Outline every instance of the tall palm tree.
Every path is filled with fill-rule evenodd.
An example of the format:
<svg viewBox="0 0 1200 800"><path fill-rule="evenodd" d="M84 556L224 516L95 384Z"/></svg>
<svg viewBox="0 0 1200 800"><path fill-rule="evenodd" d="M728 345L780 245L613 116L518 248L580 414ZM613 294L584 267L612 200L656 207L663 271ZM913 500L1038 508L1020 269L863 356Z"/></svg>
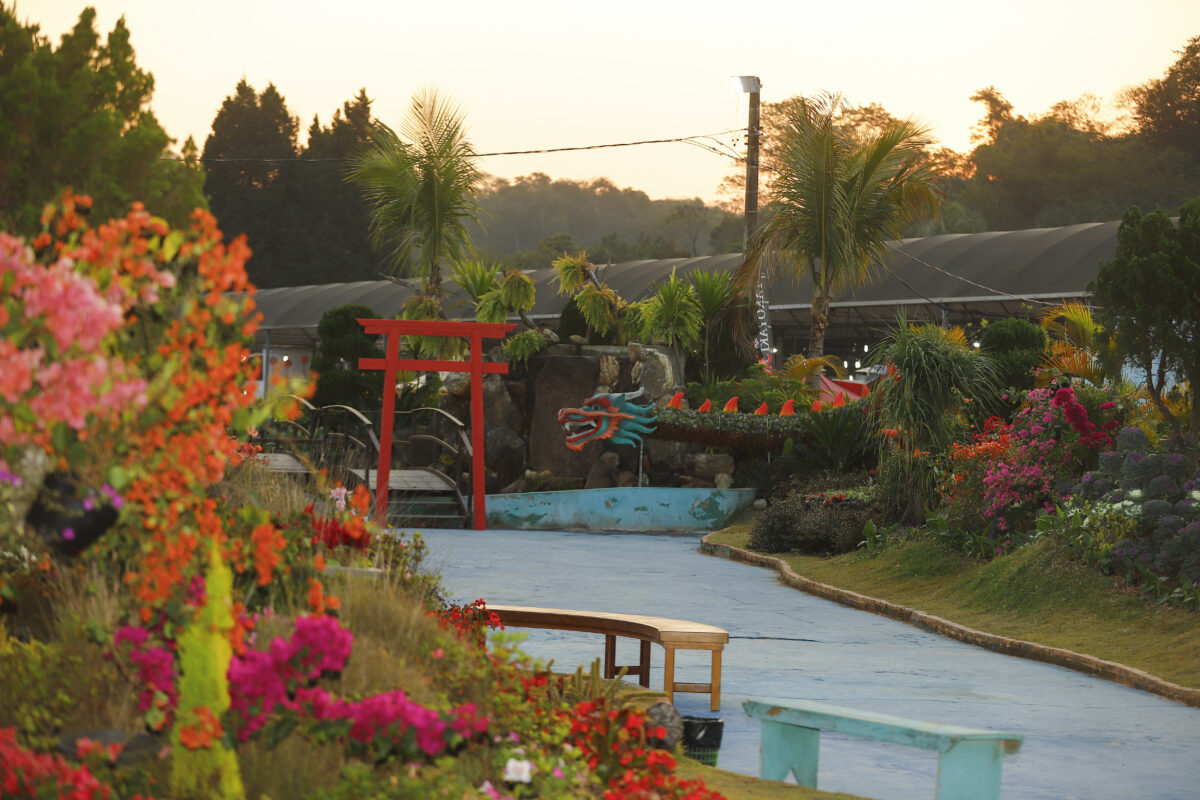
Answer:
<svg viewBox="0 0 1200 800"><path fill-rule="evenodd" d="M370 215L370 233L376 248L384 249L392 267L401 273L424 277L426 294L440 304L442 267L470 256L471 244L466 222L477 218L476 192L481 178L472 146L466 137L462 112L432 90L423 90L413 97L410 109L399 133L378 122L369 149L351 161L348 178L361 187Z"/></svg>
<svg viewBox="0 0 1200 800"><path fill-rule="evenodd" d="M936 210L939 198L932 185L936 175L929 160L920 157L928 142L927 129L909 120L893 121L861 138L838 123L842 97L825 95L788 105L777 162L780 170L773 187L775 202L767 210L769 215L750 244L747 262L741 267L739 277L746 281L761 266L770 272L783 266L809 272L813 286L812 317L808 356L815 359L823 355L830 304L835 294L866 282L891 240L899 237L904 225L924 212Z"/></svg>

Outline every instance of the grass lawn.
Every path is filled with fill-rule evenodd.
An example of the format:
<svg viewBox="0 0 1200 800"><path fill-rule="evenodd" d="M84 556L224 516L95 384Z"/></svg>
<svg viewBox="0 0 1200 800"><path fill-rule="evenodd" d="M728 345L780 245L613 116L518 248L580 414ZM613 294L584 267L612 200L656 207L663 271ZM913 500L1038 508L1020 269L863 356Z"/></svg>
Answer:
<svg viewBox="0 0 1200 800"><path fill-rule="evenodd" d="M687 779L702 778L709 788L717 790L732 800L804 800L820 798L824 800L855 800L858 796L839 793L829 793L776 781L766 781L707 766L686 757L680 757L675 774Z"/></svg>
<svg viewBox="0 0 1200 800"><path fill-rule="evenodd" d="M1061 543L1044 540L987 563L947 551L934 541L912 540L872 552L864 551L828 558L774 553L801 575L817 581L893 602L983 631L1070 650L1129 665L1186 687L1200 687L1200 613L1154 604L1074 559ZM751 525L740 519L739 523L713 535L712 542L746 549Z"/></svg>

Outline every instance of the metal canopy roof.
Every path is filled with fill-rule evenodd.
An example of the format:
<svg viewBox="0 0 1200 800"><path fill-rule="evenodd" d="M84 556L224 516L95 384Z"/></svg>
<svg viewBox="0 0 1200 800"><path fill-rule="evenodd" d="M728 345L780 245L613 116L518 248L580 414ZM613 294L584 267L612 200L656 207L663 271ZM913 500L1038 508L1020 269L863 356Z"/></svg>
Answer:
<svg viewBox="0 0 1200 800"><path fill-rule="evenodd" d="M838 297L832 307L826 352L855 344L878 341L894 324L897 313L903 309L909 319L943 320L957 324L995 317L1033 314L1044 304L1087 295L1086 286L1095 276L1099 262L1113 258L1119 221L1050 228L971 234L953 234L897 241L872 283ZM308 346L315 342L317 325L325 311L354 302L371 307L379 317L396 318L412 290L387 280L264 289L254 299L264 316L257 342L261 347L269 334L271 346ZM674 268L682 278L694 271L734 270L743 262L741 253L705 257L635 261L598 267L605 281L630 302L647 297L653 284L668 278ZM768 279L767 295L776 337L799 337L806 342L812 293L807 273ZM537 302L530 316L545 320L557 318L566 301L554 287L554 269L528 271L537 288ZM448 315L453 318L472 317L469 299L452 281L446 281Z"/></svg>

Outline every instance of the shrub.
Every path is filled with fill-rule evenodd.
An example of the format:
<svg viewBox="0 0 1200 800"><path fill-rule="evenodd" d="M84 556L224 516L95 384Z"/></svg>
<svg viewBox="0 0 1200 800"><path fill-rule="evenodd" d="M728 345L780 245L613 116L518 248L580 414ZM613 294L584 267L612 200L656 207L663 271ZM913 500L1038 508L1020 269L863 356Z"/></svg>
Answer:
<svg viewBox="0 0 1200 800"><path fill-rule="evenodd" d="M1126 427L1117 434L1114 450L1103 452L1098 459L1099 470L1085 474L1072 491L1078 501L1086 501L1105 512L1104 519L1116 514L1130 521L1119 530L1125 537L1112 548L1112 567L1124 566L1135 575L1147 566L1170 579L1195 581L1200 579L1200 472L1189 473L1187 458L1177 453L1151 452L1146 434L1138 428ZM1093 540L1101 539L1094 521L1087 526ZM1105 561L1101 566L1107 568L1111 565Z"/></svg>
<svg viewBox="0 0 1200 800"><path fill-rule="evenodd" d="M980 349L995 365L998 386L1009 387L1022 391L1033 388L1034 382L1033 369L1040 364L1046 341L1045 333L1039 326L1027 320L1013 317L1001 319L989 324L984 328L980 341Z"/></svg>
<svg viewBox="0 0 1200 800"><path fill-rule="evenodd" d="M795 441L794 453L801 464L810 468L842 472L871 466L876 460L879 448L877 438L877 415L872 413L866 403L853 403L840 407L833 407L805 415L803 435Z"/></svg>
<svg viewBox="0 0 1200 800"><path fill-rule="evenodd" d="M384 353L375 336L368 336L358 322L358 318L374 318L378 316L371 308L364 305L350 304L331 309L323 314L318 325L319 345L312 364L318 376L317 386L312 401L317 407L340 404L361 410L378 408L380 403L380 382L377 372L358 369L359 357L382 358Z"/></svg>
<svg viewBox="0 0 1200 800"><path fill-rule="evenodd" d="M770 553L791 552L820 555L850 552L864 542L863 529L867 522L881 523L867 501L851 497L843 492L830 491L811 494L792 493L788 497L771 504L757 519L751 532L749 544L752 549Z"/></svg>

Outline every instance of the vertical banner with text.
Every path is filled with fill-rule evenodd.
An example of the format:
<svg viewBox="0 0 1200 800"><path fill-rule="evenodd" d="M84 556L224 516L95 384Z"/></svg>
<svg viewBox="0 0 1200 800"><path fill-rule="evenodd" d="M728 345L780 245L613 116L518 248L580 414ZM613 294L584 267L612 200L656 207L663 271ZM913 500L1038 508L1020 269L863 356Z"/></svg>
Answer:
<svg viewBox="0 0 1200 800"><path fill-rule="evenodd" d="M774 352L771 340L771 330L769 320L769 307L766 295L766 270L760 262L758 274L758 281L755 294L756 304L757 335L755 345L759 353L759 363L769 372L774 370Z"/></svg>

